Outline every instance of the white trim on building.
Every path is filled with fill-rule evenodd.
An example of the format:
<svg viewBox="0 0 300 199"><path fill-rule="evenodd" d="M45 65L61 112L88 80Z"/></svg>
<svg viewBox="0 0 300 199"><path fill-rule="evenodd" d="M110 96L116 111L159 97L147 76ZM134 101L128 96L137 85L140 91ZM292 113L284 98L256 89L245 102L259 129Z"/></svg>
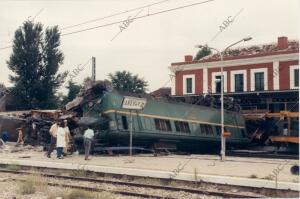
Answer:
<svg viewBox="0 0 300 199"><path fill-rule="evenodd" d="M175 95L176 93L176 78L175 74L170 74L171 82L171 95Z"/></svg>
<svg viewBox="0 0 300 199"><path fill-rule="evenodd" d="M300 87L296 87L294 83L294 77L295 69L299 69L299 65L291 65L290 68L290 74L289 72L290 78L290 89L297 89Z"/></svg>
<svg viewBox="0 0 300 199"><path fill-rule="evenodd" d="M298 60L299 58L299 54L297 53L292 53L288 54L273 55L265 56L248 58L244 58L231 60L222 61L224 62L218 61L208 62L198 63L190 64L192 63L183 64L179 66L173 65L175 66L170 66L171 69L175 71L179 70L182 71L199 69L204 68L220 68L221 66L226 67L239 66L246 65L250 65L264 63L272 63L275 61L281 62L282 61L289 61Z"/></svg>
<svg viewBox="0 0 300 199"><path fill-rule="evenodd" d="M272 73L273 79L273 90L279 90L279 76L280 74L279 61L274 61L273 64L273 75Z"/></svg>
<svg viewBox="0 0 300 199"><path fill-rule="evenodd" d="M208 69L207 68L203 68L203 93L206 93L204 94L208 93Z"/></svg>
<svg viewBox="0 0 300 199"><path fill-rule="evenodd" d="M212 77L211 79L212 91L210 92L215 93L216 93L216 76L221 76L221 72L212 72ZM227 92L227 71L223 71L224 79L224 92Z"/></svg>
<svg viewBox="0 0 300 199"><path fill-rule="evenodd" d="M250 85L251 91L255 91L255 73L262 72L264 73L264 90L268 90L268 69L266 68L260 68L256 69L251 69Z"/></svg>
<svg viewBox="0 0 300 199"><path fill-rule="evenodd" d="M183 92L184 96L186 94L195 94L195 75L193 74L189 75L183 75ZM187 93L187 89L186 80L189 78L193 79L192 80L192 93Z"/></svg>
<svg viewBox="0 0 300 199"><path fill-rule="evenodd" d="M231 92L235 92L235 75L238 74L243 74L243 90L244 92L247 91L247 70L232 70L234 71L230 71L231 82L230 86L230 90Z"/></svg>

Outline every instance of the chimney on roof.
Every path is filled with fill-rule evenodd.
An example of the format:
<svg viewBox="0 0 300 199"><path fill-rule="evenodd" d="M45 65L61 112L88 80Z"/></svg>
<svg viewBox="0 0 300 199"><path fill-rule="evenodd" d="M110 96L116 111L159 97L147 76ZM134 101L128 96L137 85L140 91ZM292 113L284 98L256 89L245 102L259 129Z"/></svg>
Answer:
<svg viewBox="0 0 300 199"><path fill-rule="evenodd" d="M186 55L185 58L185 62L192 62L193 60L193 56L191 55Z"/></svg>
<svg viewBox="0 0 300 199"><path fill-rule="evenodd" d="M284 36L280 37L278 37L278 42L277 47L279 50L283 50L287 48L288 46L288 38Z"/></svg>

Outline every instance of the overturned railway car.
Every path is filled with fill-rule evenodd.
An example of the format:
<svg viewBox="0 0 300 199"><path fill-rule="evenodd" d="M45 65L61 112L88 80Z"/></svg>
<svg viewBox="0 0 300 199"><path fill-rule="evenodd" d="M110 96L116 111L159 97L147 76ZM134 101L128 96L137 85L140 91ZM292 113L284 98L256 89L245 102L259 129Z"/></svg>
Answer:
<svg viewBox="0 0 300 199"><path fill-rule="evenodd" d="M153 99L150 95L139 96L147 99L147 103L143 110L131 112L121 107L124 96L135 95L128 93L123 93L115 90L109 91L103 91L92 97L88 97L88 100L82 100L80 108L76 110L82 113L81 124L90 124L95 131L95 147L128 147L129 143L131 115L132 114L133 121L132 125L133 129L133 146L156 150L163 148L189 152L216 152L220 150L220 136L221 132L220 115L220 110L204 106L194 105L183 103L173 102L163 99ZM227 148L233 148L245 146L250 142L247 136L245 128L245 122L241 114L235 112L225 111L225 131L230 132L231 136L226 139ZM82 134L76 135L76 144L80 146L82 142Z"/></svg>

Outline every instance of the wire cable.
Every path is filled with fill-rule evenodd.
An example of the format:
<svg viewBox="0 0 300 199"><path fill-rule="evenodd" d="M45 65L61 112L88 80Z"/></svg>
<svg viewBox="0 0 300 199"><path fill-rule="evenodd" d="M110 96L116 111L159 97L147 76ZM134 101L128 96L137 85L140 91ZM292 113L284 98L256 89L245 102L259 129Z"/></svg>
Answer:
<svg viewBox="0 0 300 199"><path fill-rule="evenodd" d="M152 13L148 13L145 15L137 17L132 18L131 20L139 19L143 18L160 14L173 11L176 10L183 9L189 7L191 7L202 4L214 1L215 0L206 0L201 2L190 4L178 7L173 8L171 9L163 10L158 12ZM70 35L74 34L91 30L96 29L113 25L118 24L122 22L124 22L124 20L119 20L121 21L118 21L102 25L93 27L80 30L67 33L63 34L61 34L61 38L63 36ZM0 50L4 50L13 47L11 46L8 46L0 48ZM160 1L162 2L158 2L155 4L161 3L164 1ZM148 7L149 5L148 6L144 6L144 7ZM166 1L168 0L163 0Z"/></svg>
<svg viewBox="0 0 300 199"><path fill-rule="evenodd" d="M173 11L176 10L183 9L185 8L194 6L210 2L215 0L206 0L201 2L190 4L178 7L177 7L170 9L159 11L160 12L151 13L141 16L132 18L131 20L139 19L143 18L160 14ZM76 31L71 32L60 35L62 36L70 35L74 34L91 30L96 29L113 25L118 24L124 21L125 20L122 20L118 21L106 24L101 25L88 28L83 29Z"/></svg>
<svg viewBox="0 0 300 199"><path fill-rule="evenodd" d="M131 12L137 10L143 9L147 7L149 8L151 6L163 3L171 0L164 0L162 1L161 1L154 3L146 5L139 7L138 7L124 11L120 12L110 15L99 18L86 21L81 23L68 26L61 28L61 30L64 30L69 29L75 27L76 27L90 23L103 20L104 19L110 18L116 16Z"/></svg>

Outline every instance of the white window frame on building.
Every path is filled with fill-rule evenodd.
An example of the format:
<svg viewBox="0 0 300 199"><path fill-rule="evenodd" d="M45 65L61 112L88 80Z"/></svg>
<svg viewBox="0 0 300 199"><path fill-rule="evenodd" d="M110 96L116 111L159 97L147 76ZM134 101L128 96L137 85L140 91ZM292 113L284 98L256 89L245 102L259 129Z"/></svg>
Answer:
<svg viewBox="0 0 300 199"><path fill-rule="evenodd" d="M193 74L189 75L183 75L183 94L190 94L195 94L195 75ZM192 80L192 90L191 88L192 92L190 93L190 92L188 93L187 90L187 79L188 79L191 78Z"/></svg>
<svg viewBox="0 0 300 199"><path fill-rule="evenodd" d="M211 79L212 83L211 81L212 89L212 93L216 93L216 76L221 76L221 72L212 72L212 77ZM223 71L224 79L224 92L227 92L227 71Z"/></svg>
<svg viewBox="0 0 300 199"><path fill-rule="evenodd" d="M243 76L243 91L238 91L239 92L246 92L247 90L247 71L245 70L234 70L230 72L231 82L231 90L230 88L231 92L237 92L235 89L235 75L242 74Z"/></svg>
<svg viewBox="0 0 300 199"><path fill-rule="evenodd" d="M175 95L176 93L176 76L172 74L168 75L170 76L171 84L171 95Z"/></svg>
<svg viewBox="0 0 300 199"><path fill-rule="evenodd" d="M259 68L257 69L251 69L251 79L250 77L251 81L251 91L256 91L255 88L255 73L259 73L263 72L264 74L264 89L262 90L268 90L268 69L266 68Z"/></svg>
<svg viewBox="0 0 300 199"><path fill-rule="evenodd" d="M298 81L298 86L295 85L295 77L294 79L295 75L295 70L298 69L298 75L299 75L299 65L291 65L290 68L290 89L298 89L299 87L299 83ZM298 76L298 80L299 80L299 76Z"/></svg>
<svg viewBox="0 0 300 199"><path fill-rule="evenodd" d="M279 90L279 82L280 72L280 68L279 61L274 61L273 64L273 75L272 73L273 79L273 90Z"/></svg>

